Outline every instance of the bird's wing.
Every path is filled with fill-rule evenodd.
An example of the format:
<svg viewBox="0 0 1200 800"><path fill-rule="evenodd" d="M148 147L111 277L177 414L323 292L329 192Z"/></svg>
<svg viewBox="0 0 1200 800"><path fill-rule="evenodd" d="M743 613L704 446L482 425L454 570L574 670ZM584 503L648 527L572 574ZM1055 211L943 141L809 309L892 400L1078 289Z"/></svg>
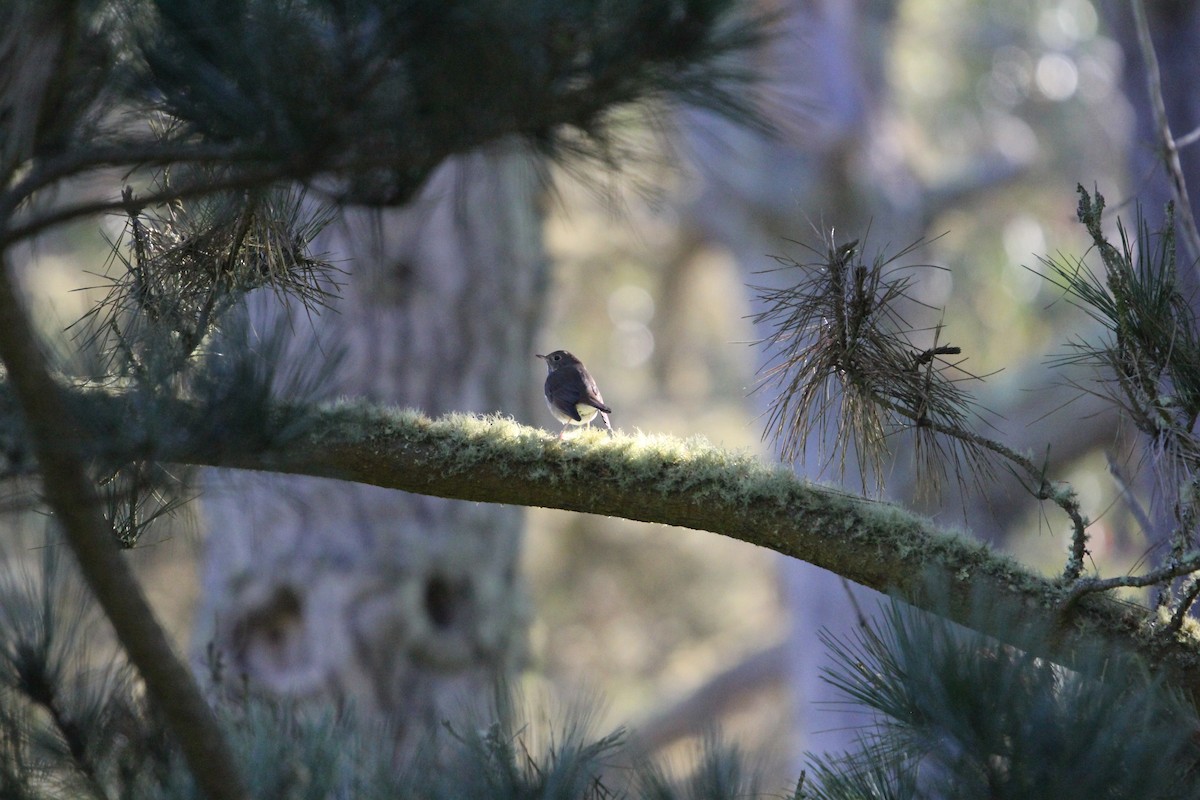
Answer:
<svg viewBox="0 0 1200 800"><path fill-rule="evenodd" d="M547 393L555 407L577 421L582 420L575 405L581 402L587 402L581 396L580 388L569 373L562 370L549 374L547 379L546 388Z"/></svg>
<svg viewBox="0 0 1200 800"><path fill-rule="evenodd" d="M605 404L596 384L589 374L583 373L583 382L586 388L586 395L578 401L585 403L605 413L612 413L611 408Z"/></svg>

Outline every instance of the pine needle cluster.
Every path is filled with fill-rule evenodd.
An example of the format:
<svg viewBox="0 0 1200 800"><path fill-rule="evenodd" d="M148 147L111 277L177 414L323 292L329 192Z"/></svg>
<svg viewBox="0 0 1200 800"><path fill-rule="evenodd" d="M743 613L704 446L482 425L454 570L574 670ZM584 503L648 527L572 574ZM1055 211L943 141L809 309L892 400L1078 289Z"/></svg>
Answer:
<svg viewBox="0 0 1200 800"><path fill-rule="evenodd" d="M1090 523L1072 486L1049 478L1048 466L976 432L972 424L982 417L961 381L975 377L945 357L960 355L959 348L940 344L941 324L916 329L905 315L922 307L910 294L910 279L894 264L912 249L866 263L857 242L838 244L831 235L812 263L779 259L793 280L782 288L756 287L765 308L755 319L773 332L761 343L774 351L763 380L778 387L769 410L765 435L775 439L785 461L802 456L811 441L829 444L844 469L847 453L854 453L865 485L870 475L881 486L890 441L899 431L912 434L914 459L927 489L935 490L946 475L984 487L995 463L1004 463L1036 499L1053 501L1072 521L1072 539L1062 579L1069 584L1069 603L1086 593L1122 587L1159 587L1158 602L1171 612L1169 628L1177 631L1200 592L1196 531L1200 518L1200 441L1195 430L1200 417L1200 324L1179 286L1172 212L1162 232L1151 232L1140 216L1133 236L1118 222L1119 244L1113 245L1103 227L1104 198L1080 188L1078 213L1103 266L1093 270L1084 258L1045 258L1046 278L1101 325L1108 334L1101 342L1074 340L1068 353L1053 360L1058 367L1080 363L1096 370L1101 389L1150 443L1146 462L1155 472L1158 505L1171 510L1170 552L1161 565L1143 574L1104 579L1084 576ZM921 335L930 342L923 348L915 343Z"/></svg>
<svg viewBox="0 0 1200 800"><path fill-rule="evenodd" d="M601 0L515 3L492 0L381 2L377 0L118 0L69 4L17 0L0 9L0 28L65 36L68 49L49 85L37 87L38 71L28 67L31 97L0 96L0 113L17 125L0 126L0 183L21 190L9 209L0 201L0 219L30 195L79 174L113 166L188 164L206 171L153 196L165 199L203 195L216 189L250 189L279 181L301 181L340 203L400 205L413 199L437 167L452 156L517 142L532 153L560 160L588 158L612 168L620 162L621 116L631 108L681 101L745 120L756 120L745 50L762 39L765 21L732 0L688 0L678 3ZM92 203L75 210L39 208L4 233L18 238L57 221L98 210ZM154 130L143 121L156 115L166 121Z"/></svg>
<svg viewBox="0 0 1200 800"><path fill-rule="evenodd" d="M800 796L812 800L910 800L944 797L1066 800L1200 798L1200 749L1194 736L1199 721L1194 706L1179 693L1162 686L1136 658L1102 651L1079 653L1071 671L1037 656L1054 637L1051 629L1023 619L1004 618L980 596L974 606L980 629L1003 631L1009 645L893 600L872 624L847 640L823 637L835 660L825 677L852 710L873 715L860 731L861 749L835 757L813 757Z"/></svg>
<svg viewBox="0 0 1200 800"><path fill-rule="evenodd" d="M315 182L340 199L361 203L404 203L446 157L517 135L541 154L605 157L616 138L612 108L668 95L730 114L748 112L744 91L747 74L725 56L745 48L759 36L757 23L736 18L729 0L693 0L672 4L622 0L514 3L486 0L375 2L240 0L151 0L138 4L146 11L135 74L173 118L186 121L185 131L209 142L237 143L248 156L277 164Z"/></svg>
<svg viewBox="0 0 1200 800"><path fill-rule="evenodd" d="M1045 277L1102 327L1106 334L1094 340L1076 339L1070 342L1068 352L1055 358L1056 365L1080 364L1094 370L1098 387L1079 386L1081 391L1103 394L1121 410L1124 420L1145 437L1147 446L1143 464L1153 473L1157 506L1165 511L1157 524L1170 530L1155 530L1156 523L1137 505L1135 510L1148 528L1147 536L1169 540L1169 551L1159 568L1145 575L1086 584L1089 590L1123 585L1158 586L1157 603L1171 612L1170 629L1177 629L1200 593L1200 584L1193 575L1200 565L1196 536L1200 498L1200 442L1195 429L1200 416L1200 328L1188 297L1183 294L1179 281L1173 205L1168 206L1164 228L1153 232L1139 213L1132 234L1118 219L1115 245L1104 228L1104 197L1080 186L1077 216L1089 234L1102 266L1094 268L1083 259L1064 256L1043 259ZM1172 581L1189 575L1181 584Z"/></svg>
<svg viewBox="0 0 1200 800"><path fill-rule="evenodd" d="M203 345L220 328L225 316L250 293L261 288L300 302L311 311L318 312L336 298L338 269L311 250L315 237L332 219L332 209L307 202L303 191L283 186L261 190L218 193L194 200L148 209L136 201L132 187L124 190L126 224L123 237L111 243L111 259L103 275L107 293L77 325L79 346L104 351L111 357L104 372L113 377L141 376L160 371L182 373ZM169 172L159 176L159 191L169 191L172 180Z"/></svg>
<svg viewBox="0 0 1200 800"><path fill-rule="evenodd" d="M904 314L922 306L912 295L911 266L901 263L921 242L888 256L880 255L868 262L858 241L838 244L830 232L824 250L806 248L817 258L804 263L778 256L779 270L795 277L785 288L753 287L766 307L753 320L773 331L761 344L775 351L764 373L764 383L778 386L768 414L764 436L775 439L785 462L802 457L813 439L829 449L844 471L846 454L854 453L864 485L882 486L891 438L903 430L915 433L915 460L926 487L934 490L945 477L987 473L986 446L966 432L974 412L972 399L959 383L971 376L961 369L960 348L942 343L940 323L928 328L914 328Z"/></svg>
<svg viewBox="0 0 1200 800"><path fill-rule="evenodd" d="M70 327L77 349L62 366L64 374L76 373L85 384L117 388L125 399L124 413L114 420L90 422L93 468L114 534L124 547L132 547L149 524L172 513L188 499L187 470L169 469L154 459L165 445L200 451L219 449L258 450L285 442L293 422L269 411L274 389L288 389L297 401L309 396L317 377L335 366L334 360L304 368L304 378L277 387L285 328L251 331L244 304L253 291L270 291L310 314L319 313L338 296L338 269L312 252L314 238L331 220L332 212L306 200L303 190L281 187L253 191L219 193L150 210L135 201L132 189L124 190L126 223L123 235L111 243L111 257L104 274L104 295L85 316ZM186 417L180 418L180 399L188 400ZM159 178L169 185L169 172Z"/></svg>

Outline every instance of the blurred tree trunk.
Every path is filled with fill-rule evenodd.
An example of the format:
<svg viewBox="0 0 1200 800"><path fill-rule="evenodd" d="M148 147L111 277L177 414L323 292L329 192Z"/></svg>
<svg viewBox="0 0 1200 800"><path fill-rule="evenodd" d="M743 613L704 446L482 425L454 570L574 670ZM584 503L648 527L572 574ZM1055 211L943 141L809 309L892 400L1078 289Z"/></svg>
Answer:
<svg viewBox="0 0 1200 800"><path fill-rule="evenodd" d="M1146 64L1141 54L1129 1L1109 0L1107 7L1110 28L1119 40L1124 54L1124 91L1132 106L1134 129L1129 151L1129 193L1139 201L1152 229L1162 223L1166 203L1173 198L1161 154L1161 142L1148 92ZM1200 43L1200 5L1174 0L1150 0L1144 3L1160 71L1163 99L1172 133L1177 140L1200 128L1200 94L1195 90L1200 83L1200 60L1196 57ZM1200 151L1193 145L1180 150L1180 161L1189 191L1193 216L1200 209ZM1186 296L1196 298L1200 286L1200 265L1193 264L1191 270L1179 269ZM1181 250L1181 263L1187 254Z"/></svg>
<svg viewBox="0 0 1200 800"><path fill-rule="evenodd" d="M755 274L774 265L768 255L787 249L787 238L819 244L819 232L834 230L840 240L855 239L869 228L868 257L880 246L900 247L923 235L930 221L950 204L1005 182L1021 172L1021 165L997 161L977 164L977 174L961 176L951 188L920 185L889 135L883 62L895 10L893 4L859 4L837 0L780 0L781 32L762 53L760 66L771 77L761 107L780 133L774 140L695 112L683 119L695 181L681 214L687 244L683 256L669 268L664 286L679 285L693 253L713 244L732 252L748 285L789 280L783 273ZM830 712L821 702L834 699L820 677L827 659L816 635L823 629L842 639L874 608L879 596L807 564L781 559L780 567L792 620L786 662L796 701L797 750L836 751L856 745L854 721ZM1020 451L1039 449L1053 440L1055 463L1067 463L1111 433L1115 421L1111 405L1089 396L1073 404L1071 431L1045 413L1065 402L1069 389L1045 371L1016 368L984 388L984 406L1000 413L991 434ZM1162 0L1147 4L1163 75L1165 101L1176 139L1200 128L1200 61L1195 58L1200 39L1200 5ZM1170 195L1146 91L1146 80L1127 0L1112 0L1107 7L1111 27L1125 49L1125 82L1137 127L1131 147L1130 195L1141 199L1153 227ZM1002 538L1013 509L1022 508L1018 484L1000 481L985 497L960 498L953 484L929 513L945 508L963 512L967 528L993 541ZM1194 145L1180 154L1194 207L1200 192L1200 153ZM888 482L888 492L912 504L912 481L901 457ZM837 479L815 446L798 472ZM1185 277L1188 295L1200 299L1200 271L1192 270ZM671 331L665 329L658 365L660 375L670 357ZM858 474L848 473L842 479L849 490L862 490ZM755 393L760 410L772 401L771 392ZM760 310L751 296L751 314Z"/></svg>
<svg viewBox="0 0 1200 800"><path fill-rule="evenodd" d="M245 675L252 687L320 702L331 700L388 717L405 737L478 704L497 673L521 663L526 616L517 565L523 514L521 508L453 502L335 481L230 474L214 476L204 504L210 528L194 652L203 660L211 641L220 655L224 678L235 689ZM271 331L279 314L289 314L286 362L294 370L307 369L341 351L343 356L321 395L361 397L418 409L432 415L451 411L507 413L527 421L535 377L532 339L539 324L547 283L534 176L528 155L471 156L443 167L415 204L401 211L345 211L321 246L347 273L341 301L313 320L266 297L255 317L257 331ZM276 389L286 398L285 380Z"/></svg>
<svg viewBox="0 0 1200 800"><path fill-rule="evenodd" d="M821 230L835 229L840 239L855 238L870 225L873 242L908 242L920 235L924 221L918 186L897 153L890 150L877 110L890 12L879 18L865 17L855 4L838 0L795 0L780 4L780 30L760 55L759 67L767 77L760 107L779 132L773 139L702 113L689 113L683 122L696 184L681 218L696 249L713 243L728 249L737 261L745 284L763 286L795 277L782 272L755 274L774 265L768 255L788 248L787 238L820 245ZM822 628L841 636L856 625L855 603L873 608L878 595L811 565L790 559L778 560L791 620L785 660L795 705L795 752L848 749L856 735L843 719L822 712L819 702L831 695L820 679L822 667L831 665L817 637ZM823 466L818 448L811 448L806 463L795 465L802 475L837 480ZM771 389L754 394L761 409L773 399ZM843 478L852 490L861 489L854 474ZM755 296L750 296L750 313L762 310Z"/></svg>
<svg viewBox="0 0 1200 800"><path fill-rule="evenodd" d="M1167 203L1173 199L1172 184L1165 166L1162 143L1149 93L1147 66L1140 47L1130 3L1111 0L1106 7L1109 25L1124 51L1124 92L1132 107L1134 128L1129 145L1129 197L1135 199L1152 231L1162 227ZM1178 140L1200 128L1200 57L1200 5L1170 0L1151 0L1143 2L1160 73L1162 98L1173 137ZM1146 533L1157 546L1155 558L1160 560L1167 552L1166 541L1172 532L1176 487L1182 485L1176 476L1159 474L1161 462L1153 456L1159 446L1142 438L1142 444L1152 456L1145 462L1150 466L1137 476L1144 497L1167 497L1167 502L1148 502L1153 530ZM1200 266L1181 235L1177 241L1180 267L1178 273L1182 295L1188 298L1194 313L1200 313ZM1180 150L1179 159L1192 207L1175 212L1196 215L1200 208L1200 152L1195 144ZM1131 227L1131 211L1123 213L1127 226Z"/></svg>
<svg viewBox="0 0 1200 800"><path fill-rule="evenodd" d="M760 107L779 133L773 139L696 112L684 119L695 180L681 215L690 245L681 262L703 247L717 244L732 253L748 286L769 286L794 282L795 274L762 271L776 266L769 256L783 251L804 261L804 253L786 240L799 240L819 248L831 229L841 243L870 234L863 244L868 261L886 247L893 252L923 236L932 220L949 206L1013 180L1025 167L998 154L979 158L968 171L937 187L922 184L913 173L890 128L886 60L897 9L894 4L850 2L846 0L795 0L777 3L781 12L780 32L761 53L759 66L768 77ZM809 564L780 558L780 570L791 621L785 662L795 701L796 751L841 751L857 746L855 724L828 702L838 699L821 678L830 661L817 636L822 630L844 639L874 610L881 596ZM933 509L948 508L986 538L995 538L999 529L993 510L1021 507L1009 498L1022 490L1013 482L999 482L989 500L945 498ZM804 476L842 482L851 492L865 489L849 455L846 474L838 475L839 460L813 442L797 471ZM903 454L888 477L888 493L912 505L912 485ZM1016 446L1044 429L1026 430L1021 416L1011 443ZM773 401L774 387L753 394L759 412ZM755 292L749 298L751 315L763 310ZM898 436L893 448L907 454L912 446ZM1055 405L1061 400L1041 395L1040 402ZM754 337L763 340L770 332L761 328ZM1097 414L1099 428L1109 419ZM922 263L920 251L909 262ZM1011 432L996 430L1002 440Z"/></svg>

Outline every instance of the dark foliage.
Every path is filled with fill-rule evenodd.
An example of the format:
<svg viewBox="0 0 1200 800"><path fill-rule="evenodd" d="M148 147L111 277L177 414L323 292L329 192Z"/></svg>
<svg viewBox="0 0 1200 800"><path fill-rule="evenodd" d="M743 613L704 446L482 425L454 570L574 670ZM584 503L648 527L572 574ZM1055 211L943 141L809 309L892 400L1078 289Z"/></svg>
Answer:
<svg viewBox="0 0 1200 800"><path fill-rule="evenodd" d="M974 376L961 370L960 349L941 342L941 325L917 328L905 316L922 307L910 294L912 266L900 263L920 242L892 255L866 260L858 241L838 245L831 234L823 250L808 248L815 258L807 263L779 256L779 270L794 276L793 283L782 289L754 287L768 308L754 319L774 331L762 344L775 352L763 380L780 385L770 409L764 436L775 439L786 462L801 457L811 441L819 442L840 459L853 452L864 484L881 484L891 437L904 430L915 434L917 466L931 489L949 475L987 474L986 443L967 434L974 411L971 398L959 383Z"/></svg>
<svg viewBox="0 0 1200 800"><path fill-rule="evenodd" d="M595 735L591 711L586 702L560 709L527 700L510 685L497 685L492 704L464 724L433 732L424 749L398 764L386 721L363 721L347 708L339 712L316 710L248 692L214 663L214 693L221 696L221 723L234 748L252 798L457 800L461 798L575 800L645 797L655 800L741 800L759 796L744 757L710 737L690 774L676 779L645 759L633 768L612 769L614 762L627 759L624 731ZM16 567L18 557L11 553L0 581L0 798L35 800L84 797L159 800L197 797L197 786L159 718L142 702L140 685L121 659L106 654L96 641L95 611L67 562L52 545L44 549L41 567Z"/></svg>
<svg viewBox="0 0 1200 800"><path fill-rule="evenodd" d="M673 4L621 0L511 3L496 0L379 2L332 0L280 3L269 0L156 0L136 42L141 55L137 81L146 97L158 97L168 114L184 123L179 135L237 145L249 159L275 164L299 179L333 175L334 194L356 202L406 202L444 158L517 135L543 154L557 155L569 139L572 149L602 155L610 142L610 111L615 106L666 94L725 111L745 111L744 86L730 86L728 79L745 77L720 59L752 42L757 27L731 19L731 2L696 0Z"/></svg>
<svg viewBox="0 0 1200 800"><path fill-rule="evenodd" d="M861 732L862 750L839 757L812 759L812 783L801 796L815 800L957 798L1030 800L1200 798L1196 712L1188 700L1155 680L1136 657L1108 652L1076 653L1072 671L1040 658L1054 631L1025 619L1004 619L980 597L974 610L982 629L1003 631L1010 645L897 602L890 603L877 622L847 642L825 637L837 661L825 677L856 708L874 715Z"/></svg>

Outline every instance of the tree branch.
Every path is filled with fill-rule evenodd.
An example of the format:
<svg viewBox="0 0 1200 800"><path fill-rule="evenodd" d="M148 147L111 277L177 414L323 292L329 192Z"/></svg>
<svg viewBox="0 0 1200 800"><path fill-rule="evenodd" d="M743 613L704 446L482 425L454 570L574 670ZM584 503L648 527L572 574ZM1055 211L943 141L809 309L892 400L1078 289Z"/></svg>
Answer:
<svg viewBox="0 0 1200 800"><path fill-rule="evenodd" d="M77 150L69 150L41 163L35 163L27 174L0 195L0 218L9 219L20 204L36 193L68 179L76 179L93 172L111 168L127 170L185 164L194 165L210 164L229 165L255 161L253 154L238 146L152 139L141 140L135 138L108 145L100 144Z"/></svg>
<svg viewBox="0 0 1200 800"><path fill-rule="evenodd" d="M556 508L710 531L798 558L962 623L973 624L972 601L980 593L1016 614L1039 618L1057 614L1058 639L1050 658L1070 666L1076 646L1098 641L1115 649L1136 651L1173 683L1200 700L1200 640L1186 634L1162 634L1149 609L1098 593L1070 598L1070 584L1043 577L966 535L946 531L905 510L804 481L785 468L766 465L751 456L726 452L706 443L650 435L606 437L588 432L566 442L507 418L458 415L432 420L416 412L348 402L308 410L282 406L272 412L291 422L303 416L306 432L267 452L249 452L226 441L180 446L153 455L164 461L331 478L453 499ZM96 405L97 415L120 419L124 408L118 395L97 391L82 399ZM948 600L928 597L930 575L948 584Z"/></svg>
<svg viewBox="0 0 1200 800"><path fill-rule="evenodd" d="M102 515L95 488L83 469L82 433L74 423L48 370L31 326L20 305L5 264L0 264L0 357L6 366L9 387L23 408L23 419L41 474L44 497L75 556L80 571L114 629L121 644L144 681L150 699L174 735L197 785L212 800L248 798L235 765L234 755L189 670L173 650L162 627L158 623L132 571L120 553L110 527ZM14 430L18 420L9 420L9 430Z"/></svg>
<svg viewBox="0 0 1200 800"><path fill-rule="evenodd" d="M122 194L121 196L82 200L36 213L0 229L0 249L37 235L50 228L70 221L103 213L126 209L131 201ZM137 196L135 201L142 206L153 205L215 194L222 191L241 190L262 187L287 178L286 171L275 167L263 167L259 169L236 172L223 179L203 178L163 189L149 191Z"/></svg>

